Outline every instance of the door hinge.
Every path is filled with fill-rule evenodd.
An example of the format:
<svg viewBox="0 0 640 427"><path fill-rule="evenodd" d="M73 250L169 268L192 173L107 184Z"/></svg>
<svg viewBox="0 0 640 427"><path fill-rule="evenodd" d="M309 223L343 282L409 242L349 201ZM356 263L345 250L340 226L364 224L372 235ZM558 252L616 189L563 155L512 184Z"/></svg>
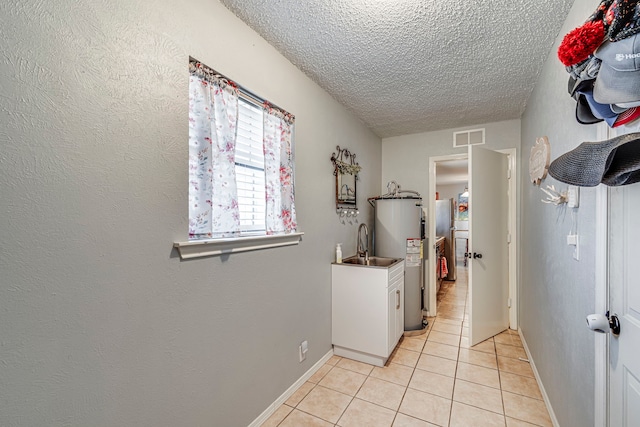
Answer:
<svg viewBox="0 0 640 427"><path fill-rule="evenodd" d="M511 241L511 234L509 233L507 233L507 243L509 243L510 245Z"/></svg>
<svg viewBox="0 0 640 427"><path fill-rule="evenodd" d="M508 298L508 308L511 308L512 304L512 299L510 298Z"/></svg>
<svg viewBox="0 0 640 427"><path fill-rule="evenodd" d="M511 167L510 164L507 170L507 179L511 179Z"/></svg>

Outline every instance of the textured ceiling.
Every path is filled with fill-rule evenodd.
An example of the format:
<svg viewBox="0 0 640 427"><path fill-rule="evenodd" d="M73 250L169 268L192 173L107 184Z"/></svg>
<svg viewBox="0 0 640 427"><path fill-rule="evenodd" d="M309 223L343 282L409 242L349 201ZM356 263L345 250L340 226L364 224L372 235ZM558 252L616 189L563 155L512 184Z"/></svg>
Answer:
<svg viewBox="0 0 640 427"><path fill-rule="evenodd" d="M574 0L469 0L449 1L425 0L220 0L223 4L256 31L294 64L360 118L380 137L385 137L478 124L520 117L546 58Z"/></svg>

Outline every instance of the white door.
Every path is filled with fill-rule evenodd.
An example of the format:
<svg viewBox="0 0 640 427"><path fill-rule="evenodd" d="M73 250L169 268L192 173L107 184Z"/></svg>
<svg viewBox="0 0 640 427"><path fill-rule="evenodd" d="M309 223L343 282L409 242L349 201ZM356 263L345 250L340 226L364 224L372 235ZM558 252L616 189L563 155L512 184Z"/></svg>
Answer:
<svg viewBox="0 0 640 427"><path fill-rule="evenodd" d="M509 327L509 316L508 299L509 295L508 252L508 162L507 155L474 146L469 146L469 251L470 255L469 272L469 344L474 345L501 332Z"/></svg>
<svg viewBox="0 0 640 427"><path fill-rule="evenodd" d="M609 226L609 311L617 316L621 325L620 336L609 335L609 383L609 410L611 427L640 427L640 264L637 256L640 239L640 223L638 219L640 210L640 183L610 189Z"/></svg>

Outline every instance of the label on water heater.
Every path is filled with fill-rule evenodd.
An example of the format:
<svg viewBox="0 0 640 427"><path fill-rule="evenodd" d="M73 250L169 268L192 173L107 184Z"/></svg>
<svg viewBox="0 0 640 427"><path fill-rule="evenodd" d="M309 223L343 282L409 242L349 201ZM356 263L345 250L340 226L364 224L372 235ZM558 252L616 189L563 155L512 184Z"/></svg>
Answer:
<svg viewBox="0 0 640 427"><path fill-rule="evenodd" d="M421 239L417 238L407 238L406 249L405 266L409 267L420 266L421 264L421 249L422 243Z"/></svg>

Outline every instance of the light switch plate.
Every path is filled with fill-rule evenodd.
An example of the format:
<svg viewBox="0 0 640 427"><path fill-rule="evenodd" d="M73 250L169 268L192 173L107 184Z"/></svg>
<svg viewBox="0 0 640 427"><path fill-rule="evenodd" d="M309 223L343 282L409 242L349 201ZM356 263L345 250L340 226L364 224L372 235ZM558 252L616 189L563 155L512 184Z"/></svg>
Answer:
<svg viewBox="0 0 640 427"><path fill-rule="evenodd" d="M568 207L571 208L578 208L579 206L579 187L575 186L569 186L567 196L568 202Z"/></svg>

